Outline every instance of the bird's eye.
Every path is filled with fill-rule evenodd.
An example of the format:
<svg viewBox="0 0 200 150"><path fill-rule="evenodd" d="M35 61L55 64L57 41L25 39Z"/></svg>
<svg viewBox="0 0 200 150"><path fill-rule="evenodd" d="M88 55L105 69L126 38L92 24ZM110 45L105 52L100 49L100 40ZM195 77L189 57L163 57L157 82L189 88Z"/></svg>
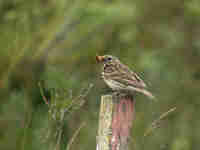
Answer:
<svg viewBox="0 0 200 150"><path fill-rule="evenodd" d="M111 61L113 59L110 57L108 57L108 60Z"/></svg>

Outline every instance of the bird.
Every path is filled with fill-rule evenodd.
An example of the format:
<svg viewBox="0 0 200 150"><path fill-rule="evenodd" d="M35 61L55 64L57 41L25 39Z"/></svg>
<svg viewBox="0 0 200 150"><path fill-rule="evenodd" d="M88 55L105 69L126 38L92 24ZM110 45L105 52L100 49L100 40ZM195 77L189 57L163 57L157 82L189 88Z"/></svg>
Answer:
<svg viewBox="0 0 200 150"><path fill-rule="evenodd" d="M101 64L102 64L102 69L101 76L106 84L107 84L109 88L110 88L114 91L119 92L123 92L133 93L138 92L143 94L151 99L155 99L155 98L152 94L152 93L145 89L147 86L141 78L127 66L120 61L117 57L110 55L97 56L99 55L96 56L96 61Z"/></svg>

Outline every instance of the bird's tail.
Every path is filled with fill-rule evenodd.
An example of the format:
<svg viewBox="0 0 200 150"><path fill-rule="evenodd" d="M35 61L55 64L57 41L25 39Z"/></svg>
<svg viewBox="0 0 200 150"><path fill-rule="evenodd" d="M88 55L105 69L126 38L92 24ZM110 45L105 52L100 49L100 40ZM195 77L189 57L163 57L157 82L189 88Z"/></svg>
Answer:
<svg viewBox="0 0 200 150"><path fill-rule="evenodd" d="M143 94L151 99L155 100L155 97L152 95L153 94L145 89L138 88L130 86L128 86L129 89Z"/></svg>

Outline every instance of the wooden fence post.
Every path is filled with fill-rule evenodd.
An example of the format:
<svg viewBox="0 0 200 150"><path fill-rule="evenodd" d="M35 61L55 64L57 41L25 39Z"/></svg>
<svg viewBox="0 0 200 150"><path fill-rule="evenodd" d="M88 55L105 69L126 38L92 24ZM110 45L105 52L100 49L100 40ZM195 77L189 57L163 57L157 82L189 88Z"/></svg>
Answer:
<svg viewBox="0 0 200 150"><path fill-rule="evenodd" d="M99 118L99 126L97 139L97 143L96 150L128 150L128 141L130 134L130 129L131 129L134 118L135 103L133 97L122 93L121 93L117 95L105 95L101 97L101 102Z"/></svg>

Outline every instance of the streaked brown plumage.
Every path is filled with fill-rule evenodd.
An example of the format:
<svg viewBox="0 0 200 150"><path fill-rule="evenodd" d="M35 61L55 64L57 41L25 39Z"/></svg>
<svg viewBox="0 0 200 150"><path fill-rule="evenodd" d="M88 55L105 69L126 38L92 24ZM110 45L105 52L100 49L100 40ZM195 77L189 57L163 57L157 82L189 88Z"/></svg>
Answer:
<svg viewBox="0 0 200 150"><path fill-rule="evenodd" d="M120 62L119 59L113 56L109 55L105 55L103 56L96 56L96 58L98 62L103 64L103 66L102 77L105 82L112 90L116 91L120 91L137 92L142 93L147 96L151 98L155 98L154 97L150 92L145 89L146 88L146 84L144 82L136 73L132 71L125 65Z"/></svg>

